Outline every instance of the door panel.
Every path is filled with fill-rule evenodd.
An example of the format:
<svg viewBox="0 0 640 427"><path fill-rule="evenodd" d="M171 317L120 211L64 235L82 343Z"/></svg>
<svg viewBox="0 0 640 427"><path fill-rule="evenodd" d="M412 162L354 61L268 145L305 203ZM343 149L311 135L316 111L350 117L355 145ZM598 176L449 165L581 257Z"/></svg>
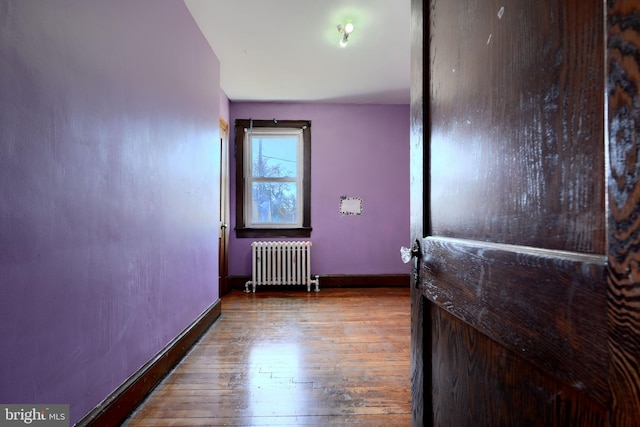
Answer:
<svg viewBox="0 0 640 427"><path fill-rule="evenodd" d="M640 4L630 1L531 0L431 0L426 7L421 0L412 0L411 211L411 238L421 245L412 283L412 391L413 425L464 426L569 426L640 425L640 257L638 209L640 197L639 114ZM425 79L429 92L422 96Z"/></svg>
<svg viewBox="0 0 640 427"><path fill-rule="evenodd" d="M434 369L439 374L434 376L432 396L434 409L433 426L538 426L542 427L597 426L606 425L607 415L606 406L594 403L578 391L551 376L545 371L533 366L523 357L510 351L444 310L432 306L429 321L435 331L432 349Z"/></svg>
<svg viewBox="0 0 640 427"><path fill-rule="evenodd" d="M513 0L507 3L490 0L433 1L430 22L430 96L431 194L430 215L433 235L598 254L605 254L604 163L603 139L604 133L604 35L602 2L574 0L550 1Z"/></svg>

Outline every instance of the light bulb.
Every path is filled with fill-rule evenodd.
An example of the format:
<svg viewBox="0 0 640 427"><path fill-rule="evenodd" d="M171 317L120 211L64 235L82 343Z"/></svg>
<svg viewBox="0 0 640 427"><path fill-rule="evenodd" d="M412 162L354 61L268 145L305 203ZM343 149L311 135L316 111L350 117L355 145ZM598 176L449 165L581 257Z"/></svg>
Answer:
<svg viewBox="0 0 640 427"><path fill-rule="evenodd" d="M344 32L347 34L349 34L353 31L354 27L352 23L347 23L344 28Z"/></svg>

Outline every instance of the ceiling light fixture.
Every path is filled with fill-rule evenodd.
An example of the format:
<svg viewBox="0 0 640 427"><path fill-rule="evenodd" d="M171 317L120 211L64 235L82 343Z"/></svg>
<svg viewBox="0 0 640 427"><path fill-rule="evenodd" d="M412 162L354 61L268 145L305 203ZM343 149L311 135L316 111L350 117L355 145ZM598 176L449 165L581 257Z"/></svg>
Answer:
<svg viewBox="0 0 640 427"><path fill-rule="evenodd" d="M342 24L338 24L337 28L339 33L343 35L342 36L340 40L340 45L341 47L345 47L347 45L348 39L351 33L353 32L354 28L353 24L349 22L350 23L347 23L343 26Z"/></svg>

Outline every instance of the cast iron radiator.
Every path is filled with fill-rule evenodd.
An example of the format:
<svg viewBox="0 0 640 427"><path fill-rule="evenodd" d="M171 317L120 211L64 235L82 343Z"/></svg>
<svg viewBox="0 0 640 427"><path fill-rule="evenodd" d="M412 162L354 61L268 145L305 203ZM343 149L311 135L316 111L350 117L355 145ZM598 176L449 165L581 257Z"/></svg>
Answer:
<svg viewBox="0 0 640 427"><path fill-rule="evenodd" d="M245 282L245 292L249 292L249 285L255 293L257 285L306 285L308 293L311 289L311 285L315 285L315 292L319 292L319 275L312 277L311 272L311 241L280 241L276 242L264 241L257 241L252 243L252 280Z"/></svg>

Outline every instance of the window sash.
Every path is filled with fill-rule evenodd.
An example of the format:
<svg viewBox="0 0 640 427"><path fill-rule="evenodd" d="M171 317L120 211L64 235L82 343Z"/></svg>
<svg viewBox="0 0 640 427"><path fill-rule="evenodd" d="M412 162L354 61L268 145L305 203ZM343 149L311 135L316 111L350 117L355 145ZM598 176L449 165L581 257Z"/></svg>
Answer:
<svg viewBox="0 0 640 427"><path fill-rule="evenodd" d="M245 226L252 228L278 228L282 229L291 228L300 228L303 224L303 210L304 190L303 181L304 175L303 134L301 129L289 128L251 128L245 130L243 147L244 155L244 175L245 179L244 198ZM287 138L296 137L296 177L275 177L253 176L253 147L252 140L258 138L278 138L276 137ZM286 183L291 182L296 184L296 193L295 222L275 222L254 220L254 212L258 212L258 207L254 207L253 194L254 183Z"/></svg>

